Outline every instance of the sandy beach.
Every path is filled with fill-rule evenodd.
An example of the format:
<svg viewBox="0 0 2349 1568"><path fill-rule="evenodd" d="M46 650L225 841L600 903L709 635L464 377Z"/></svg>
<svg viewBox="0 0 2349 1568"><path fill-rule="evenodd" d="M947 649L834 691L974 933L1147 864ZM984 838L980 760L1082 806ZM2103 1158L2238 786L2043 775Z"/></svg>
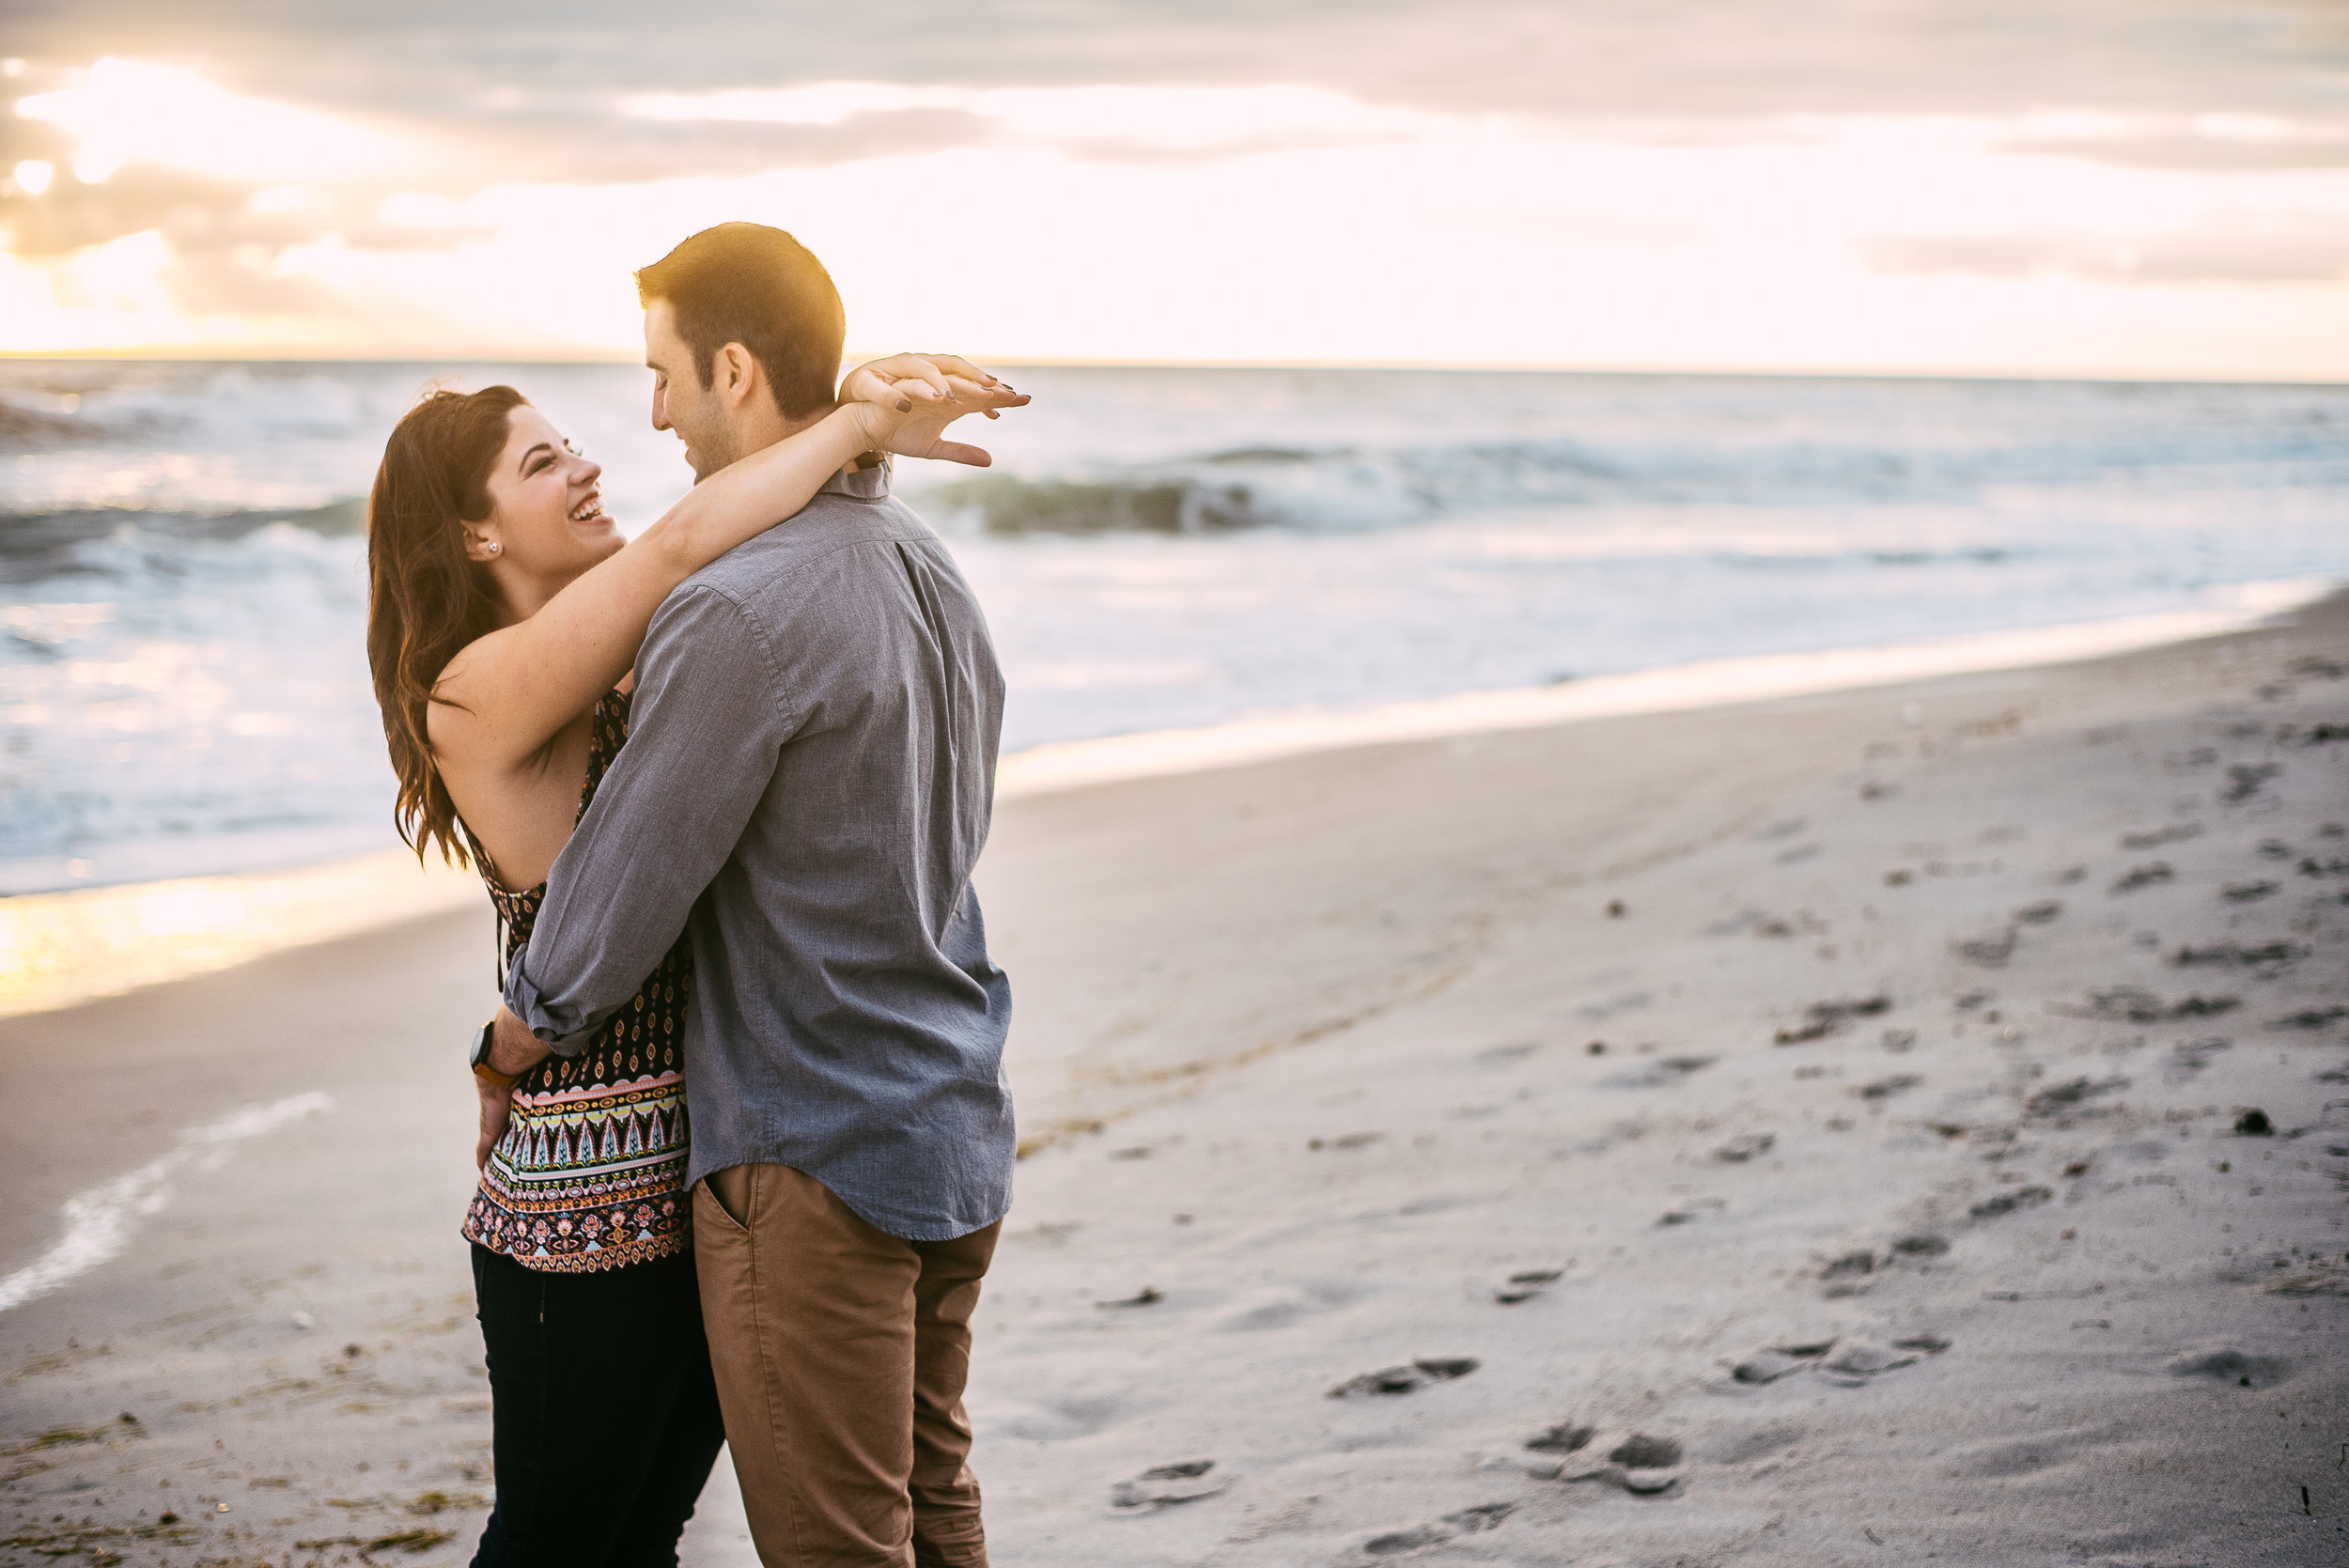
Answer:
<svg viewBox="0 0 2349 1568"><path fill-rule="evenodd" d="M1017 1203L982 1308L972 1405L996 1561L1008 1565L1469 1562L1626 1564L2338 1564L2349 1549L2349 595L2252 630L2068 663L1356 747L1019 796L1003 803L979 885L1018 998L1012 1062L1025 1145ZM488 1503L488 1405L459 1219L473 1172L459 1035L493 1003L486 903L0 1025L9 1201L0 1216L0 1562L455 1564L469 1556ZM696 1568L754 1561L723 1473L687 1539Z"/></svg>

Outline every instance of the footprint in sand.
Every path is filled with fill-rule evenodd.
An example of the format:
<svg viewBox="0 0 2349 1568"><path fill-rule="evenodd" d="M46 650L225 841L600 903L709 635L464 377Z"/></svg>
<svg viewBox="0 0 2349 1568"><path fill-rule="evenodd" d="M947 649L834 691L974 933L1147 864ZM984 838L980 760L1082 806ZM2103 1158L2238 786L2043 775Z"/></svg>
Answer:
<svg viewBox="0 0 2349 1568"><path fill-rule="evenodd" d="M1112 1484L1110 1502L1116 1510L1131 1512L1149 1511L1215 1496L1228 1489L1229 1477L1212 1477L1215 1460L1194 1460L1150 1468L1132 1478Z"/></svg>
<svg viewBox="0 0 2349 1568"><path fill-rule="evenodd" d="M2089 1007L2080 1010L2051 1003L2049 1010L2062 1015L2110 1019L2141 1024L2216 1016L2230 1012L2240 1004L2234 996L2205 997L2196 993L2169 1005L2152 994L2135 986L2118 986L2090 992Z"/></svg>
<svg viewBox="0 0 2349 1568"><path fill-rule="evenodd" d="M1677 1468L1683 1457L1683 1445L1675 1438L1634 1432L1607 1452L1604 1463L1559 1475L1563 1483L1599 1482L1617 1485L1638 1496L1663 1496L1678 1489L1680 1479Z"/></svg>
<svg viewBox="0 0 2349 1568"><path fill-rule="evenodd" d="M1822 1270L1826 1295L1831 1298L1862 1294L1868 1287L1860 1281L1863 1277L1873 1274L1879 1265L1874 1250L1862 1250L1843 1255L1828 1263Z"/></svg>
<svg viewBox="0 0 2349 1568"><path fill-rule="evenodd" d="M1894 1341L1890 1347L1861 1343L1849 1344L1815 1368L1817 1375L1828 1381L1848 1387L1859 1387L1884 1374L1906 1367L1948 1349L1952 1342L1938 1335L1917 1335Z"/></svg>
<svg viewBox="0 0 2349 1568"><path fill-rule="evenodd" d="M2099 1081L2081 1077L2036 1092L2028 1098L2025 1105L2027 1113L2039 1116L2057 1115L2078 1107L2092 1097L2113 1093L2129 1087L2130 1080L2121 1076Z"/></svg>
<svg viewBox="0 0 2349 1568"><path fill-rule="evenodd" d="M1838 1032L1856 1018L1878 1016L1890 1010L1891 999L1881 994L1862 999L1822 1001L1806 1008L1803 1024L1776 1031L1773 1042L1781 1046L1806 1043L1821 1039Z"/></svg>
<svg viewBox="0 0 2349 1568"><path fill-rule="evenodd" d="M1446 1515L1435 1522L1373 1537L1363 1544L1363 1551L1372 1556L1392 1556L1412 1552L1466 1535L1479 1533L1498 1528L1518 1506L1513 1502L1498 1502L1470 1508Z"/></svg>
<svg viewBox="0 0 2349 1568"><path fill-rule="evenodd" d="M2164 1369L2173 1376L2201 1378L2248 1389L2263 1389L2280 1383L2290 1375L2290 1364L2279 1358L2248 1354L2232 1347L2188 1353L2172 1359Z"/></svg>
<svg viewBox="0 0 2349 1568"><path fill-rule="evenodd" d="M2254 765L2231 765L2228 769L2230 784L2220 796L2221 800L2230 804L2239 804L2248 800L2269 781L2279 776L2282 771L2279 765L2268 763Z"/></svg>
<svg viewBox="0 0 2349 1568"><path fill-rule="evenodd" d="M1601 1080L1602 1087L1625 1089L1641 1089L1664 1087L1680 1082L1713 1063L1716 1058L1704 1056L1673 1056L1663 1058L1618 1072Z"/></svg>
<svg viewBox="0 0 2349 1568"><path fill-rule="evenodd" d="M1731 1163L1743 1163L1768 1152L1775 1144L1775 1135L1770 1133L1750 1133L1737 1136L1713 1151L1713 1158Z"/></svg>
<svg viewBox="0 0 2349 1568"><path fill-rule="evenodd" d="M1163 1299L1163 1293L1154 1286L1144 1285L1134 1296L1108 1300L1100 1300L1094 1303L1097 1309L1105 1310L1130 1309L1151 1305Z"/></svg>
<svg viewBox="0 0 2349 1568"><path fill-rule="evenodd" d="M2172 954L2169 962L2179 968L2203 967L2246 969L2261 979L2271 979L2310 955L2313 949L2295 943L2281 940L2248 947L2231 940L2203 947L2184 944Z"/></svg>
<svg viewBox="0 0 2349 1568"><path fill-rule="evenodd" d="M1455 1379L1474 1373L1480 1364L1475 1358L1425 1358L1357 1375L1330 1389L1327 1398L1347 1398L1406 1394L1435 1383Z"/></svg>
<svg viewBox="0 0 2349 1568"><path fill-rule="evenodd" d="M1505 1284L1493 1292L1493 1299L1500 1304L1509 1305L1517 1304L1544 1294L1546 1288L1563 1277L1563 1268L1521 1270L1510 1275Z"/></svg>
<svg viewBox="0 0 2349 1568"><path fill-rule="evenodd" d="M1565 1453L1577 1452L1588 1445L1596 1433L1595 1425L1567 1421L1552 1425L1540 1435L1525 1442L1524 1447L1532 1452Z"/></svg>
<svg viewBox="0 0 2349 1568"><path fill-rule="evenodd" d="M2031 1185L1987 1199L1971 1206L1968 1213L1976 1219L1996 1218L2047 1202L2054 1196L2051 1189L2044 1186Z"/></svg>
<svg viewBox="0 0 2349 1568"><path fill-rule="evenodd" d="M2123 834L2118 842L2123 849L2140 851L2158 847L2169 843L2186 841L2201 836L2204 830L2201 823L2188 822L2171 825L2158 830Z"/></svg>
<svg viewBox="0 0 2349 1568"><path fill-rule="evenodd" d="M1952 950L1967 960L1986 969L2001 969L2013 955L2018 941L2017 931L2011 925L1996 933L1958 940L1952 943Z"/></svg>
<svg viewBox="0 0 2349 1568"><path fill-rule="evenodd" d="M1743 1384L1759 1385L1770 1383L1814 1364L1833 1348L1836 1342L1829 1340L1773 1346L1754 1353L1736 1363L1732 1372L1733 1380Z"/></svg>
<svg viewBox="0 0 2349 1568"><path fill-rule="evenodd" d="M1937 1234L1920 1233L1902 1237L1892 1242L1892 1250L1896 1253L1912 1258L1938 1257L1945 1254L1951 1250L1948 1239Z"/></svg>
<svg viewBox="0 0 2349 1568"><path fill-rule="evenodd" d="M1661 1469L1677 1466L1683 1457L1683 1447L1677 1439L1635 1433L1610 1451L1608 1456L1610 1461L1636 1469Z"/></svg>

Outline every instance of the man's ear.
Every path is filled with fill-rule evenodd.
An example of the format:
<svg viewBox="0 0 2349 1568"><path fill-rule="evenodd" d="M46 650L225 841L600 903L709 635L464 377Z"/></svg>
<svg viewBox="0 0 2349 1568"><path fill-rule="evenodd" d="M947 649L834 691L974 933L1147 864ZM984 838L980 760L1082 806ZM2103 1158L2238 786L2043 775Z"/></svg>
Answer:
<svg viewBox="0 0 2349 1568"><path fill-rule="evenodd" d="M712 361L712 387L729 409L739 410L758 389L760 371L757 362L741 343L729 342L717 350Z"/></svg>

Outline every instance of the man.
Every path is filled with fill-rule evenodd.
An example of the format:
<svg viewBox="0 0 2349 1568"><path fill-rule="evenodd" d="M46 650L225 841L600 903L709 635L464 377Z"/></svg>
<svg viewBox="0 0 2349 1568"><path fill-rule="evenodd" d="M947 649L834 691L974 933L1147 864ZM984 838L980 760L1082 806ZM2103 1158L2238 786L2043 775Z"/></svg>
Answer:
<svg viewBox="0 0 2349 1568"><path fill-rule="evenodd" d="M682 928L690 932L696 976L685 1038L697 1272L727 1433L763 1563L985 1565L985 1546L963 1403L972 1315L1009 1197L1015 1126L1001 1060L1011 1001L1005 974L990 961L970 875L988 835L1003 686L978 605L934 532L891 494L888 462L868 454L795 516L686 581L655 616L637 663L630 737L552 874L530 943L513 962L490 1066L509 1073L547 1049L574 1050L637 989ZM846 324L837 291L817 259L780 230L732 223L694 235L638 275L656 426L677 433L699 479L812 422L831 409ZM947 409L911 448L941 456Z"/></svg>

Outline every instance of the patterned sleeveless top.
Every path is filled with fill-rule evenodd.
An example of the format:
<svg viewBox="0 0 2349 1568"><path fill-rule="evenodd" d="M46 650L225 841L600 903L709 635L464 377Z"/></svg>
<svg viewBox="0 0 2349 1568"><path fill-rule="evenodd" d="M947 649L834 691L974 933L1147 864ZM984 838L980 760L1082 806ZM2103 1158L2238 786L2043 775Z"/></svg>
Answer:
<svg viewBox="0 0 2349 1568"><path fill-rule="evenodd" d="M468 1239L532 1269L567 1273L598 1272L683 1252L691 1247L690 1206L684 1183L689 1136L682 1068L683 1030L693 980L689 943L682 936L632 1001L610 1019L586 1050L574 1057L553 1056L517 1083L507 1132L490 1154L461 1231ZM545 883L520 893L504 889L468 828L467 840L501 919L503 965L527 941L545 893ZM594 713L585 780L575 819L583 815L600 780L626 738L630 698L615 690L600 699Z"/></svg>

